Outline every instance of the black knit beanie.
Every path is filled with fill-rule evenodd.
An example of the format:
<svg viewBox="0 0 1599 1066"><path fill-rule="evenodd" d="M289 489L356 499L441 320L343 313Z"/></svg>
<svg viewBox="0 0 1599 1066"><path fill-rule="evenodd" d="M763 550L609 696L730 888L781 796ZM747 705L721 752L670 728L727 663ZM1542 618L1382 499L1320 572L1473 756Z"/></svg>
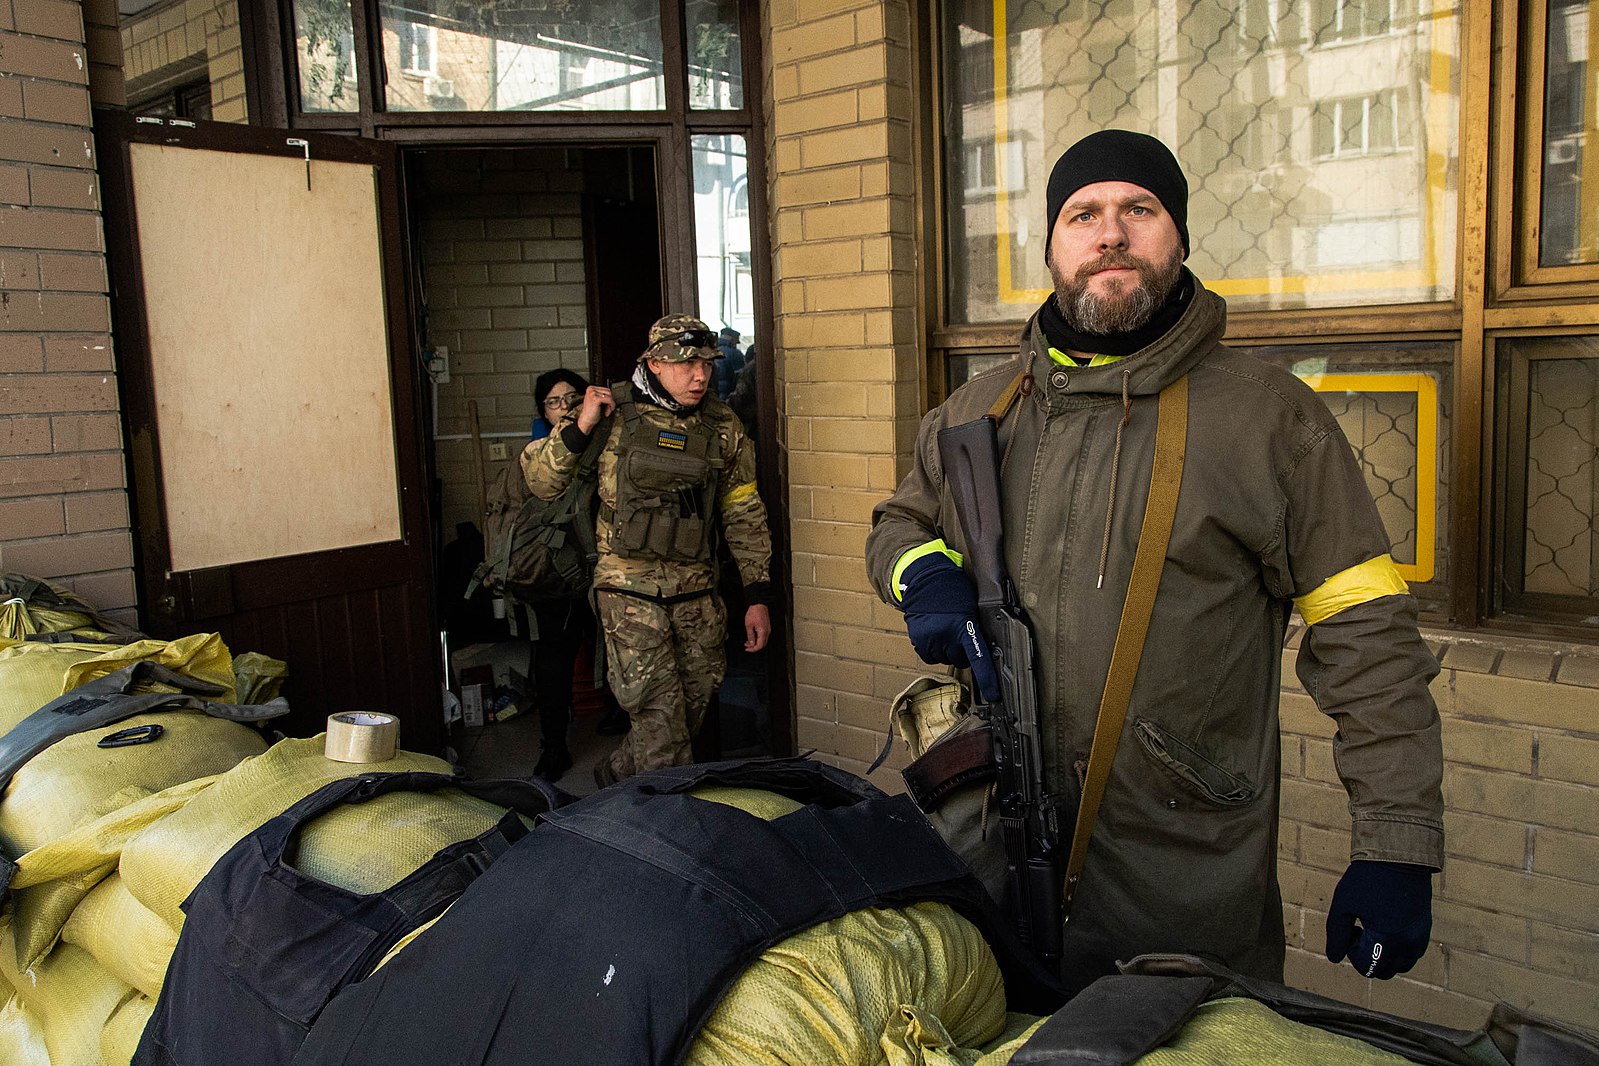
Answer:
<svg viewBox="0 0 1599 1066"><path fill-rule="evenodd" d="M1080 188L1102 181L1124 181L1148 190L1155 195L1175 223L1186 254L1189 250L1189 238L1186 223L1188 185L1177 160L1162 142L1146 134L1110 128L1091 134L1079 140L1062 154L1053 167L1047 186L1046 254L1057 218L1065 202Z"/></svg>

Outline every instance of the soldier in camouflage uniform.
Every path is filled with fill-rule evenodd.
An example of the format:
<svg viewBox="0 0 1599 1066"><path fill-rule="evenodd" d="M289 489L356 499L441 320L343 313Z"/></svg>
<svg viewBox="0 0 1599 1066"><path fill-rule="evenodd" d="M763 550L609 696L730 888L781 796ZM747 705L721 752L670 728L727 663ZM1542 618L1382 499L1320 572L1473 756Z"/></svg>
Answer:
<svg viewBox="0 0 1599 1066"><path fill-rule="evenodd" d="M716 536L726 539L744 587L746 651L764 649L770 635L770 538L764 506L756 491L754 447L737 416L710 390L713 360L719 357L715 333L691 316L672 313L654 323L631 381L588 388L578 411L569 412L548 438L531 443L520 458L531 493L553 500L569 482L594 433L606 434L598 465L597 560L594 575L597 609L605 634L609 682L618 701L632 718L632 728L610 760L595 769L601 785L649 769L692 762L691 741L726 670L724 646L726 611L716 591Z"/></svg>

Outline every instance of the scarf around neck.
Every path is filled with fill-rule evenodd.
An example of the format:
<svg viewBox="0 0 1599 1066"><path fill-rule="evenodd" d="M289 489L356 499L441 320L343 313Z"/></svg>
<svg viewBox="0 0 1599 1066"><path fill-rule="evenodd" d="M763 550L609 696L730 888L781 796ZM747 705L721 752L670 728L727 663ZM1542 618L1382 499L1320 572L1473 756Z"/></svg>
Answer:
<svg viewBox="0 0 1599 1066"><path fill-rule="evenodd" d="M1081 332L1069 326L1060 311L1053 292L1044 300L1038 315L1039 326L1050 346L1062 352L1074 351L1089 354L1125 357L1146 348L1168 332L1181 317L1193 295L1196 286L1193 275L1184 267L1166 300L1143 326L1131 331L1109 334L1096 334Z"/></svg>
<svg viewBox="0 0 1599 1066"><path fill-rule="evenodd" d="M631 379L632 384L646 401L670 411L675 414L684 414L694 409L681 403L674 399L645 362L638 362Z"/></svg>

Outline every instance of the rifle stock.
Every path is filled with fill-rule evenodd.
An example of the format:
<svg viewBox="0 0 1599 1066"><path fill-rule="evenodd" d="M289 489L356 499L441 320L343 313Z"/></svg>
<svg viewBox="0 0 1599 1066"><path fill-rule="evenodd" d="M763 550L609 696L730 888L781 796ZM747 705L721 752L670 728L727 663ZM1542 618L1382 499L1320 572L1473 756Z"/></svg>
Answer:
<svg viewBox="0 0 1599 1066"><path fill-rule="evenodd" d="M999 790L998 804L1007 859L1007 909L1022 941L1047 964L1057 964L1061 950L1062 866L1053 808L1046 801L1033 640L1030 628L1018 603L1004 564L997 428L993 419L986 417L938 432L940 460L963 534L964 566L976 585L980 624L1000 682L1001 700L993 705L979 701L977 709L993 726Z"/></svg>

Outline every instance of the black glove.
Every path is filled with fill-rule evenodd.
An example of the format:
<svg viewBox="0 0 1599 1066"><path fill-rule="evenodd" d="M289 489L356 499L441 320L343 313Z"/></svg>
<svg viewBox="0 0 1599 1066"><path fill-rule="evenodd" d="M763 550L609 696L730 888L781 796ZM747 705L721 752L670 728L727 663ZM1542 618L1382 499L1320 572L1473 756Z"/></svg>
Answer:
<svg viewBox="0 0 1599 1066"><path fill-rule="evenodd" d="M903 573L901 601L907 630L914 649L924 662L971 668L975 683L986 702L996 702L1000 697L999 685L988 646L979 626L976 593L970 578L946 556L933 553L911 564Z"/></svg>
<svg viewBox="0 0 1599 1066"><path fill-rule="evenodd" d="M1411 969L1421 959L1428 946L1432 920L1431 908L1432 870L1420 865L1371 860L1352 860L1333 895L1327 920L1326 958L1335 964L1347 955L1354 968L1367 978L1387 979Z"/></svg>

